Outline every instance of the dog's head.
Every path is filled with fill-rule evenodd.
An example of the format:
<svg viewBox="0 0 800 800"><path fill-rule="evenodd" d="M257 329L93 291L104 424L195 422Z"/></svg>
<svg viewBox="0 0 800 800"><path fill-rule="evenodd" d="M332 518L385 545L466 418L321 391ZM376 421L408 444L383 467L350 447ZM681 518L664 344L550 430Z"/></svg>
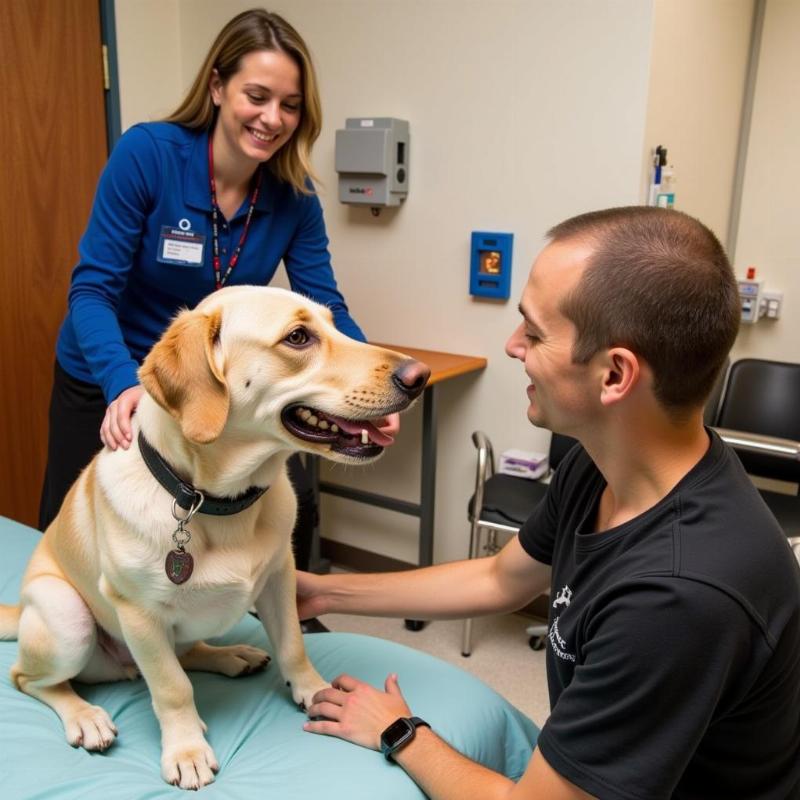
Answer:
<svg viewBox="0 0 800 800"><path fill-rule="evenodd" d="M281 289L245 286L226 288L209 296L193 310L181 312L149 353L139 372L140 382L156 402L177 420L184 436L195 443L211 443L225 431L229 436L271 440L288 449L309 451L340 461L362 461L377 458L389 440L372 424L375 419L406 409L423 390L430 374L428 367L401 354L352 340L335 329L331 311L301 296Z"/></svg>

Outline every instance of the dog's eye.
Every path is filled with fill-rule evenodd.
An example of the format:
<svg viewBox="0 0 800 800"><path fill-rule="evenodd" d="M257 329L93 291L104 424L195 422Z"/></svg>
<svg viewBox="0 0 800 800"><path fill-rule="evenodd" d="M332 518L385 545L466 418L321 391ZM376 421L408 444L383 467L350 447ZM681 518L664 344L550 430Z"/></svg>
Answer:
<svg viewBox="0 0 800 800"><path fill-rule="evenodd" d="M302 327L300 327L293 330L286 336L285 341L292 346L299 347L306 345L310 342L310 336L307 330Z"/></svg>

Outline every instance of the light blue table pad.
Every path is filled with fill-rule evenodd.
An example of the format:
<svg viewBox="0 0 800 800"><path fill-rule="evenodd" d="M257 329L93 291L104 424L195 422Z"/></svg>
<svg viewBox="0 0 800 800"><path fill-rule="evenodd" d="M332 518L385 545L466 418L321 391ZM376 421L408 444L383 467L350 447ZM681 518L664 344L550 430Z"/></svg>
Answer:
<svg viewBox="0 0 800 800"><path fill-rule="evenodd" d="M331 737L310 734L301 729L306 716L296 708L274 662L264 673L236 679L200 672L189 672L199 713L209 727L207 736L221 765L215 783L200 790L200 798L234 800L307 800L318 797L327 800L418 800L425 796L398 766L387 763L380 754ZM153 800L187 794L164 783L160 775L160 734L144 681L98 685L75 684L83 698L108 710L119 730L118 741L104 754L91 754L67 745L60 720L51 709L12 688L7 674L17 655L17 642L0 642L0 797L4 800L83 800L89 796L106 800ZM429 721L435 731L465 755L516 780L524 772L538 733L535 725L490 688L466 672L433 657L395 643L361 635L331 632L304 636L307 650L318 671L329 680L344 671L381 688L388 672L397 672L402 690L414 713ZM40 533L0 516L0 603L17 602L21 577ZM249 616L214 643L247 643L271 650L260 622Z"/></svg>

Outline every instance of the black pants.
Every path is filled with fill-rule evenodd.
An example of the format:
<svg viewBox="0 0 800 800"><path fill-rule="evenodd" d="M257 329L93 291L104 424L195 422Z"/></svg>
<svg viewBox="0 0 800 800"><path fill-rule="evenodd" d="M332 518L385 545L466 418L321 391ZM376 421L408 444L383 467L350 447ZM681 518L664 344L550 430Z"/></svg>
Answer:
<svg viewBox="0 0 800 800"><path fill-rule="evenodd" d="M82 470L102 447L99 432L107 406L99 386L78 380L67 374L56 361L49 413L48 457L40 503L39 527L43 532L55 517L69 489ZM297 568L309 570L313 532L317 522L317 512L312 484L300 458L296 453L287 462L288 473L296 492L298 504L297 518L292 536Z"/></svg>

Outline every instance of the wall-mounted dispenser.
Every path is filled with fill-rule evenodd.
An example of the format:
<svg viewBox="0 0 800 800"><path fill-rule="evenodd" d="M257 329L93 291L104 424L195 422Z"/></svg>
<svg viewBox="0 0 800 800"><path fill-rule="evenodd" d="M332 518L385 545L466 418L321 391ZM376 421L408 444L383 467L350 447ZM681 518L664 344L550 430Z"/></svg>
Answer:
<svg viewBox="0 0 800 800"><path fill-rule="evenodd" d="M335 168L339 176L339 200L343 203L373 207L373 212L382 207L397 206L404 202L408 193L409 177L409 122L400 119L375 117L371 118L347 118L345 128L336 131L335 146Z"/></svg>
<svg viewBox="0 0 800 800"><path fill-rule="evenodd" d="M776 320L780 318L783 301L783 293L778 291L765 291L763 281L756 279L756 268L751 266L746 270L746 279L739 279L738 283L741 306L741 321L745 324L753 324L762 319Z"/></svg>

